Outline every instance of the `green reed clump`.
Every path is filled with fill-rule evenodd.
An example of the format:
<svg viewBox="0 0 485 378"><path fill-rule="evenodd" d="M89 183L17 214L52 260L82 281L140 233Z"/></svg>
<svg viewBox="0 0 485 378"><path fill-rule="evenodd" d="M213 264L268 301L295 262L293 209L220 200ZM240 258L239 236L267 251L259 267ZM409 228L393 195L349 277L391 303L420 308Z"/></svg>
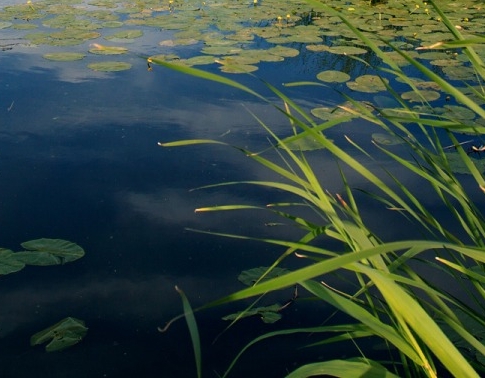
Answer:
<svg viewBox="0 0 485 378"><path fill-rule="evenodd" d="M309 220L280 203L267 204L267 210L295 223L306 232L299 240L265 239L229 234L213 234L274 244L283 248L282 256L268 269L267 274L289 256L296 255L309 261L306 266L279 277L258 281L252 286L210 303L207 307L256 296L295 285L303 288L313 297L333 306L337 310L350 316L354 321L332 326L320 326L276 331L256 338L238 354L224 376L228 375L241 354L261 340L294 333L335 334L340 336L324 337L312 347L324 346L329 343L377 336L400 355L397 361L378 363L361 356L344 360L332 360L303 365L291 373L287 377L326 375L351 377L378 376L437 377L445 370L458 377L478 377L485 374L485 346L482 341L485 334L485 271L485 217L453 170L449 155L436 130L444 130L457 154L476 183L475 190L485 192L485 181L482 174L455 136L457 132L473 133L477 137L485 133L485 127L441 114L431 114L410 108L387 82L382 80L401 107L390 113L374 105L372 110L348 97L354 108L341 108L353 116L358 116L379 126L386 132L402 139L414 156L414 161L407 160L382 146L376 146L407 171L427 183L457 226L448 229L419 198L423 188L410 187L398 176L386 171L388 179L383 179L370 167L330 140L325 134L350 118L345 116L318 124L298 104L272 85L266 84L283 105L278 105L247 87L230 79L198 70L155 60L159 64L178 71L228 85L251 94L275 107L286 116L296 135L282 140L264 121L253 115L279 148L279 159L266 158L262 155L236 146L242 153L280 176L280 181L245 181L226 183L219 185L250 184L283 191L300 199L299 203L318 214L320 221ZM303 152L290 149L287 143L310 136L350 170L364 178L373 189L367 191L370 197L383 204L383 212L396 211L422 229L423 238L385 241L366 224L347 174L340 170L344 194L332 194L327 191ZM485 92L481 86L471 88L471 94L465 94L405 52L388 44L419 72L484 120ZM485 79L485 65L473 47L483 39L464 37L435 4L431 4L454 39L428 48L462 48L481 84ZM419 94L419 90L398 65L374 42L333 9L312 0L315 8L338 16L382 61L381 73L398 77ZM457 297L415 268L416 261L428 267L427 271L445 271L453 285L463 290ZM342 271L352 274L360 287L350 292L344 287L330 287L324 282L326 275ZM159 144L164 147L211 143L225 144L215 140L184 140ZM223 211L255 208L247 205L234 204L202 208L197 211ZM334 250L318 246L318 240L325 237L338 241L343 248ZM359 151L370 157L370 153L348 138L348 142ZM435 262L424 256L424 252L436 255ZM422 102L432 109L423 97Z"/></svg>

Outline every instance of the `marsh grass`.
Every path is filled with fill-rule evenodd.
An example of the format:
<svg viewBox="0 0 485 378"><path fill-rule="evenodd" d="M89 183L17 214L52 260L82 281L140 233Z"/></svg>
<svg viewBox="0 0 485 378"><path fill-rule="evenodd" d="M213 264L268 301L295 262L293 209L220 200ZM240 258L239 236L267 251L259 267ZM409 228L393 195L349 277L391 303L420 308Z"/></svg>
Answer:
<svg viewBox="0 0 485 378"><path fill-rule="evenodd" d="M277 104L236 81L199 70L154 60L154 63L188 74L228 85L251 94L273 106L286 116L295 134L289 139L281 139L271 128L254 114L255 119L266 131L279 151L277 160L236 146L230 146L282 177L280 181L240 181L213 185L255 185L286 192L299 198L303 206L309 207L319 214L321 222L317 223L304 218L284 204L269 203L267 209L299 226L306 233L298 240L267 239L240 235L216 233L211 234L241 239L255 240L280 246L284 251L267 271L267 274L291 255L308 260L307 265L282 276L262 281L203 307L209 307L260 295L296 285L305 289L309 295L330 305L354 319L351 323L276 331L259 337L247 345L235 358L224 374L228 376L241 355L254 344L262 340L295 333L321 334L321 342L314 343L312 347L324 347L329 343L375 336L399 352L398 360L384 364L365 358L365 354L344 360L323 361L305 365L292 372L289 377L302 377L323 374L346 377L378 376L439 377L445 369L455 377L477 377L485 374L485 331L484 310L485 218L467 191L485 192L485 179L456 137L457 132L471 133L478 138L485 130L479 123L471 125L451 117L419 112L409 107L384 79L388 91L401 106L399 113L388 113L377 106L370 110L351 98L353 109L343 109L380 127L386 132L402 139L415 160L408 160L382 146L376 145L379 150L410 173L424 180L455 223L454 228L447 228L420 199L421 188L407 186L400 178L389 171L385 180L341 146L334 144L325 133L348 120L346 116L319 124L294 101L274 86L265 83L282 104ZM364 178L372 189L366 191L370 198L381 203L383 212L399 212L404 218L420 227L424 237L420 239L384 241L367 224L360 211L359 202L344 170L340 169L343 189L343 194L332 194L327 191L303 152L290 150L288 142L311 136L343 165ZM476 99L485 100L485 92L481 86L472 88L472 95L467 95L408 54L388 44L419 72L484 120L485 111ZM484 41L480 38L465 38L437 7L432 4L449 31L452 41L423 48L459 48L464 50L480 84L485 80L485 66L473 46ZM385 63L375 70L383 74L398 77L420 94L413 82L375 43L332 8L309 0L318 9L341 18L348 28ZM458 176L454 173L438 130L442 130L476 183L471 189L463 187ZM354 275L359 288L351 292L345 287L331 287L324 283L325 275L345 270ZM449 293L447 282L437 283L414 268L416 263L424 264L428 271L446 272L452 285L461 289L459 296ZM196 212L225 211L255 208L247 205L231 204L197 209ZM225 143L213 140L185 140L160 143L164 147L185 146L197 144ZM317 241L323 237L338 241L342 248L334 250L324 248ZM370 158L372 154L347 137L348 143ZM193 336L195 319L190 318ZM434 261L428 257L430 252L437 257Z"/></svg>

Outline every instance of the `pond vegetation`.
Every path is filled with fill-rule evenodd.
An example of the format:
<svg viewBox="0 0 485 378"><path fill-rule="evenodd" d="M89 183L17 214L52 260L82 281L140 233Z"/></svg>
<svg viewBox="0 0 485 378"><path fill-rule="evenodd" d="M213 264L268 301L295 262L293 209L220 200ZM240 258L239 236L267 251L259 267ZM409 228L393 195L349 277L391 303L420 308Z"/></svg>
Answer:
<svg viewBox="0 0 485 378"><path fill-rule="evenodd" d="M311 325L274 331L254 339L236 357L223 375L228 376L242 354L259 342L293 334L323 334L320 341L312 343L311 348L328 348L329 344L349 341L355 345L355 355L346 359L317 361L296 368L288 377L327 375L347 377L374 376L439 377L446 373L461 377L477 377L485 373L485 322L482 315L485 308L485 216L473 199L485 192L483 145L485 110L483 13L485 9L476 1L459 1L447 3L390 1L329 1L324 4L314 1L169 1L165 3L146 1L127 3L114 1L62 2L41 1L5 7L0 13L0 28L24 32L21 41L3 40L3 50L50 46L53 50L43 55L46 60L66 62L88 59L87 68L98 71L121 71L141 63L156 75L160 66L234 87L277 109L288 121L291 137L278 135L254 113L254 119L273 141L265 152L213 140L160 141L162 147L190 146L199 144L226 145L280 176L282 180L227 182L219 185L254 185L288 193L288 202L266 203L265 210L300 228L304 234L298 241L213 232L209 234L273 244L284 249L272 266L245 271L238 278L248 287L193 311L184 292L178 287L196 356L197 376L201 376L202 354L195 312L238 300L257 297L251 306L224 317L232 325L249 317L260 317L265 324L279 321L286 307L302 297L331 305L338 314L346 314L352 321L336 324ZM299 55L303 49L313 54L341 56L368 68L362 76L346 69L315 72L315 81L286 83L287 88L335 85L344 102L305 109L276 86L264 82L271 95L270 99L224 74L255 72L260 64L272 64ZM422 233L413 239L383 240L363 214L357 192L349 178L353 175L361 175L373 189L360 191L376 202L383 218L416 224ZM366 165L376 150L403 169L421 179L448 213L440 218L420 201L422 187L409 187L394 171ZM364 119L382 130L369 136L375 149L369 150L345 134L345 143L366 159L362 161L326 135L353 119ZM330 193L321 181L306 152L318 149L335 157L340 167L342 193ZM76 325L72 345L85 335L84 323L69 317L33 337L33 345L47 341L59 327ZM150 28L174 31L172 38L158 42L164 54L146 52L140 42ZM368 350L358 348L362 338L385 343L384 357L377 362L367 358ZM287 302L260 306L258 301L269 292L294 289ZM200 207L196 212L262 209L260 205L235 204ZM352 275L338 286L327 284L327 276L343 274ZM304 262L302 268L289 270L283 266L292 257ZM218 64L221 75L192 67ZM431 275L444 272L449 280L436 282ZM463 187L461 178L465 174L473 180L471 187ZM450 293L448 281L461 290L459 294ZM318 219L304 215L309 208ZM264 155L269 151L276 152L276 158ZM160 331L169 332L170 323Z"/></svg>

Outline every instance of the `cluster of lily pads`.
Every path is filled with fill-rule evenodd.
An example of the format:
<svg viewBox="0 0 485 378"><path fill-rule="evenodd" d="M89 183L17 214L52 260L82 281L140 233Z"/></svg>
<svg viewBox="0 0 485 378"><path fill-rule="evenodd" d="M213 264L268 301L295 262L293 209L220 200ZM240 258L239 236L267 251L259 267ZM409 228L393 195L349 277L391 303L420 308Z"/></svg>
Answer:
<svg viewBox="0 0 485 378"><path fill-rule="evenodd" d="M94 0L90 1L74 0L42 0L4 7L0 12L0 29L14 29L22 32L23 45L39 45L64 46L66 50L44 54L45 59L56 60L79 60L85 57L86 53L69 51L68 47L93 42L102 47L88 49L90 54L119 55L130 52L126 45L142 38L146 30L153 28L173 32L173 38L159 41L159 46L152 46L165 52L154 56L188 65L200 65L218 63L222 71L231 73L250 72L256 70L261 62L276 62L299 55L303 49L319 54L336 54L346 56L367 54L368 50L342 23L340 19L326 14L303 0L249 0L245 1L237 0L222 1L218 0L141 0L134 2L114 0ZM373 5L367 1L333 1L324 2L339 9L357 27L380 44L384 43L382 39L396 44L402 49L431 44L446 38L445 27L423 1L412 2L391 0ZM471 33L483 31L484 8L469 0L462 0L442 5L444 10L458 24ZM419 55L451 77L470 78L473 72L463 65L459 55L447 54L443 52L427 52ZM124 61L107 62L103 61L88 65L93 70L112 71L129 69L131 64ZM347 85L353 90L361 90L367 86L369 78L356 79ZM0 47L7 49L15 45L11 41ZM398 60L406 64L395 52L389 51Z"/></svg>

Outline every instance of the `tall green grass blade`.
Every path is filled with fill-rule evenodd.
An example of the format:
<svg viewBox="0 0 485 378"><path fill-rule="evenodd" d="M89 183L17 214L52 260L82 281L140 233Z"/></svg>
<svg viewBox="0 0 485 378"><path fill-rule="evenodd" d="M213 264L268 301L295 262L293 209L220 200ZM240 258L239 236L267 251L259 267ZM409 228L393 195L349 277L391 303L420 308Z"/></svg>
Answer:
<svg viewBox="0 0 485 378"><path fill-rule="evenodd" d="M372 361L365 359L359 361L343 360L333 360L315 363L311 363L303 366L290 373L286 378L296 378L316 376L322 375L343 378L398 378L398 376L390 372L382 366Z"/></svg>
<svg viewBox="0 0 485 378"><path fill-rule="evenodd" d="M192 342L194 353L195 360L196 364L197 377L200 378L202 377L202 365L201 350L199 333L193 310L185 294L181 289L176 286L175 288L181 297L183 304L184 313L185 317L188 327Z"/></svg>

